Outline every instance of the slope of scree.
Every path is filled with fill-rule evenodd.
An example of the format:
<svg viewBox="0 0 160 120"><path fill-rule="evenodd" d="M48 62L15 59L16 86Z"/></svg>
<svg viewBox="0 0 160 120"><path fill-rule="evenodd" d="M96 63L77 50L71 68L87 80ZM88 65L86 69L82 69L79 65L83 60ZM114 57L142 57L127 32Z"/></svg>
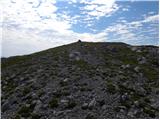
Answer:
<svg viewBox="0 0 160 120"><path fill-rule="evenodd" d="M2 109L1 117L4 118L90 118L158 118L159 109L158 96L159 92L158 73L159 66L158 55L158 47L152 46L133 46L122 43L99 43L78 42L70 44L29 55L6 58L2 58L2 73L1 77L2 89L2 97L1 101Z"/></svg>

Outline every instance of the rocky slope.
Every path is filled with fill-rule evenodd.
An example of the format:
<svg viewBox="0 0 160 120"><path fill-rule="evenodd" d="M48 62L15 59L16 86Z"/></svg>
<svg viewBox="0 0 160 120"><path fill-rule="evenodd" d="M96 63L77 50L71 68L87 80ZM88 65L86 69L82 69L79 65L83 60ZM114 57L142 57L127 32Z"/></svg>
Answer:
<svg viewBox="0 0 160 120"><path fill-rule="evenodd" d="M1 102L2 110L1 117L4 118L158 118L159 109L158 96L159 92L158 73L159 66L158 55L158 47L152 46L133 46L122 43L97 43L78 42L29 55L6 58L2 58L2 70L1 79L2 97Z"/></svg>

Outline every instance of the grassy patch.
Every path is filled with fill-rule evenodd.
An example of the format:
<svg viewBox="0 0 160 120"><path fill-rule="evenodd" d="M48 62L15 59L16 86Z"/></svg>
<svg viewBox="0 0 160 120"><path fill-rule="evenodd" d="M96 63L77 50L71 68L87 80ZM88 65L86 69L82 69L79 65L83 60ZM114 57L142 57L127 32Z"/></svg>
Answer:
<svg viewBox="0 0 160 120"><path fill-rule="evenodd" d="M58 99L56 98L51 98L53 99L49 102L49 106L50 108L54 108L58 107Z"/></svg>
<svg viewBox="0 0 160 120"><path fill-rule="evenodd" d="M29 94L28 93L32 90L31 89L30 87L25 87L23 91L23 95Z"/></svg>
<svg viewBox="0 0 160 120"><path fill-rule="evenodd" d="M40 119L41 117L41 115L34 113L32 113L31 116L32 119Z"/></svg>
<svg viewBox="0 0 160 120"><path fill-rule="evenodd" d="M91 66L85 61L83 60L79 60L77 61L73 61L73 64L78 66L79 68L83 69L87 69Z"/></svg>
<svg viewBox="0 0 160 120"><path fill-rule="evenodd" d="M71 100L70 100L66 108L71 109L75 107L77 105L75 101Z"/></svg>
<svg viewBox="0 0 160 120"><path fill-rule="evenodd" d="M111 93L115 93L116 92L116 88L114 84L112 82L108 81L107 83L106 81L107 91Z"/></svg>
<svg viewBox="0 0 160 120"><path fill-rule="evenodd" d="M22 106L18 112L19 115L26 118L30 116L32 111L32 109L31 108L26 106Z"/></svg>
<svg viewBox="0 0 160 120"><path fill-rule="evenodd" d="M31 58L28 56L14 56L16 57L4 58L2 59L1 64L1 68L3 69L9 66L19 63L23 63Z"/></svg>
<svg viewBox="0 0 160 120"><path fill-rule="evenodd" d="M4 91L6 92L10 92L14 90L17 86L14 82L8 82L8 83L5 88Z"/></svg>
<svg viewBox="0 0 160 120"><path fill-rule="evenodd" d="M142 66L142 71L144 74L149 80L149 81L153 82L152 81L158 80L158 75L159 75L158 71L148 66Z"/></svg>

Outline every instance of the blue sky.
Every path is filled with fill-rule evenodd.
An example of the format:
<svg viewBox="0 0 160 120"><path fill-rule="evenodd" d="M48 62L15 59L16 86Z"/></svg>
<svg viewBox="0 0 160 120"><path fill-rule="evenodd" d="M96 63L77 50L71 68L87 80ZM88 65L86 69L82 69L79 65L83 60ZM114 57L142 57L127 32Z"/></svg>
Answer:
<svg viewBox="0 0 160 120"><path fill-rule="evenodd" d="M158 45L159 39L159 16L158 12L159 10L158 1L153 1L145 0L147 1L133 0L1 0L0 3L3 7L3 11L1 17L2 22L1 26L2 46L2 56L6 57L11 56L29 54L35 52L62 45L70 43L75 42L79 39L83 41L94 42L123 42L134 45Z"/></svg>

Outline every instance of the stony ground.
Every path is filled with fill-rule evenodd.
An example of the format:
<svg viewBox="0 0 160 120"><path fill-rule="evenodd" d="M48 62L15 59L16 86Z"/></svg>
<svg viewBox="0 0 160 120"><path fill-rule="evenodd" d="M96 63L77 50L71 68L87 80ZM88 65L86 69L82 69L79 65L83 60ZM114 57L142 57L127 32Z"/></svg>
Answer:
<svg viewBox="0 0 160 120"><path fill-rule="evenodd" d="M44 51L26 56L2 58L2 73L1 77L2 97L1 102L2 110L1 117L4 118L89 118L87 119L94 118L158 118L159 109L158 96L159 92L158 73L159 66L158 55L158 47L152 46L132 46L122 43L97 43L77 42L75 43L55 48Z"/></svg>

